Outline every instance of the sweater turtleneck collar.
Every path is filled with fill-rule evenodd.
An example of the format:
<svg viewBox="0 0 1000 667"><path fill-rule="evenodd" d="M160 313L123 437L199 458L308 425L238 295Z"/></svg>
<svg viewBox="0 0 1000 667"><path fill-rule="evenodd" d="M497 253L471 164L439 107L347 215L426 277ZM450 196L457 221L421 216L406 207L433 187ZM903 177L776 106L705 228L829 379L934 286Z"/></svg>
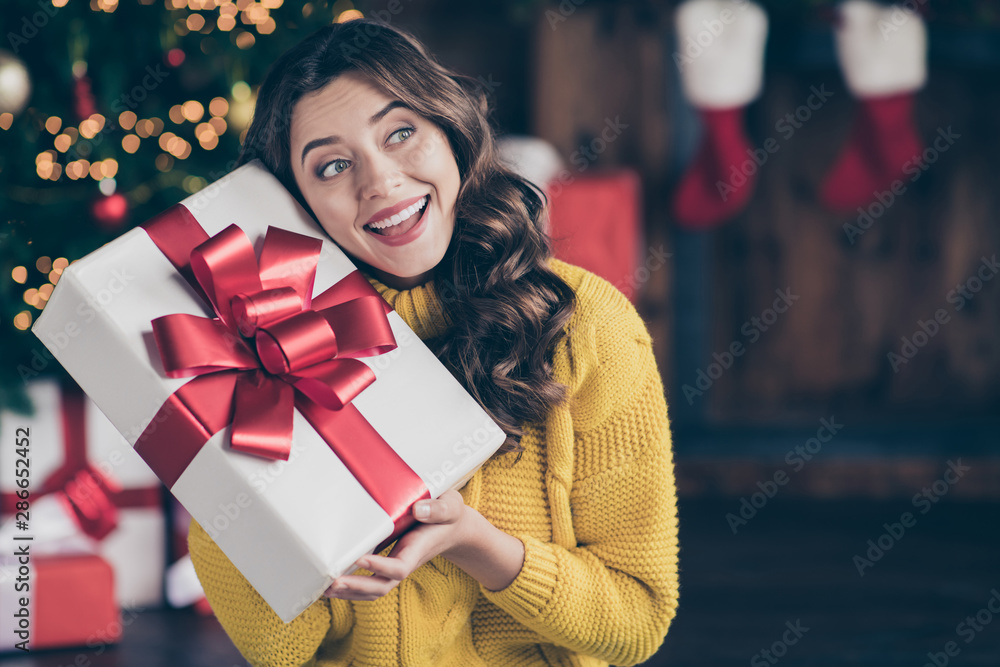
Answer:
<svg viewBox="0 0 1000 667"><path fill-rule="evenodd" d="M444 334L450 323L442 307L432 281L410 289L399 290L386 285L368 273L362 272L371 284L422 341Z"/></svg>

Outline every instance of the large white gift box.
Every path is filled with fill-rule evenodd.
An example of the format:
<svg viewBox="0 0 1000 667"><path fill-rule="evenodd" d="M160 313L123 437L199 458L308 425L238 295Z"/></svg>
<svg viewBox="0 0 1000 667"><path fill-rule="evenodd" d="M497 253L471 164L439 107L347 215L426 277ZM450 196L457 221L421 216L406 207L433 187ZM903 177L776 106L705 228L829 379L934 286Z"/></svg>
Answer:
<svg viewBox="0 0 1000 667"><path fill-rule="evenodd" d="M263 262L276 227L306 237L319 250L312 295L317 297L336 285L363 283L363 288L378 296L343 253L277 180L257 162L241 167L140 228L134 229L66 268L33 331L160 477L283 621L289 622L320 597L335 577L351 570L353 563L402 529L416 496L391 507L384 497L418 484L423 497L437 497L448 489L461 487L504 441L506 435L393 310L376 298L397 347L349 362L375 378L341 410L302 407L297 389L287 461L234 450L232 434L248 422L265 431L251 409L222 426L202 416L202 404L226 404L216 387L232 385L211 380L239 372L227 371L193 377L168 377L153 319L179 313L206 318L217 317L205 296L227 281L216 276L213 288L194 289L176 249L165 251L193 226L212 239L232 240L230 225L239 225ZM338 431L339 416L353 410L367 430L363 437ZM289 344L277 355L268 347L272 364L293 365ZM159 247L151 237L162 220L181 225L160 236ZM282 381L258 369L251 372L278 388ZM204 445L185 435L200 428L206 432ZM187 352L200 359L205 346L196 344ZM318 418L332 420L319 432L313 426ZM207 389L184 393L205 378ZM258 397L257 412L272 407Z"/></svg>
<svg viewBox="0 0 1000 667"><path fill-rule="evenodd" d="M27 416L0 409L0 470L13 471L17 466L17 441L27 442L30 462L28 481L29 518L27 531L32 537L32 552L39 555L86 553L98 554L113 567L117 602L122 608L145 608L161 605L166 562L166 534L160 481L92 401L70 387L62 387L53 379L31 380L25 388L35 410ZM3 500L0 544L9 555L13 536L26 533L17 529L14 517L17 487L14 474L0 476L0 496ZM106 492L99 487L87 488L80 482L93 480L91 476L101 476L114 486ZM92 494L105 494L101 505ZM93 512L106 512L109 516L93 516ZM28 438L16 437L28 432Z"/></svg>

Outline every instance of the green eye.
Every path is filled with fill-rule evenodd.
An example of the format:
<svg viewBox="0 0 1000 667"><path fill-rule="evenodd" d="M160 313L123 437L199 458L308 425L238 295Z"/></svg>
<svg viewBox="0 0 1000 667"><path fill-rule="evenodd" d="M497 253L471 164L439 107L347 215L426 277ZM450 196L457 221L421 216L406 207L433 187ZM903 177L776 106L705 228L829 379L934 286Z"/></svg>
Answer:
<svg viewBox="0 0 1000 667"><path fill-rule="evenodd" d="M390 142L393 143L399 143L406 140L410 138L414 132L414 128L407 127L396 131L391 136L399 135L401 138L399 142Z"/></svg>
<svg viewBox="0 0 1000 667"><path fill-rule="evenodd" d="M346 169L349 164L348 160L338 159L327 164L323 169L321 175L323 177L328 177L339 174Z"/></svg>

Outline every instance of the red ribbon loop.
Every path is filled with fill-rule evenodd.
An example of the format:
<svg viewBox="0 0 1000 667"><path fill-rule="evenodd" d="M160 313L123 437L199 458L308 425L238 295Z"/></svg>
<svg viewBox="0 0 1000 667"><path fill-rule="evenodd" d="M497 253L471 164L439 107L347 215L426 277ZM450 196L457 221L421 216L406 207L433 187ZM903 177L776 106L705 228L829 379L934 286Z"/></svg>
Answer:
<svg viewBox="0 0 1000 667"><path fill-rule="evenodd" d="M363 296L317 311L328 323L335 335L340 356L354 358L380 355L391 351L397 347L388 319L381 315L385 302L380 296ZM370 323L369 327L363 330L352 323L365 322Z"/></svg>
<svg viewBox="0 0 1000 667"><path fill-rule="evenodd" d="M221 321L187 314L175 314L157 318L152 322L154 335L167 376L174 378L195 376L222 370L233 369L245 370L255 368L259 365L254 353L241 337L230 330Z"/></svg>
<svg viewBox="0 0 1000 667"><path fill-rule="evenodd" d="M279 374L298 371L314 364L334 358L338 355L338 340L328 321L314 311L304 311L257 331L257 349L262 362L269 372Z"/></svg>
<svg viewBox="0 0 1000 667"><path fill-rule="evenodd" d="M301 297L303 304L302 309L312 308L312 299L316 270L322 249L322 240L274 227L268 227L260 259L260 278L264 289L270 289L276 287L291 287Z"/></svg>
<svg viewBox="0 0 1000 667"><path fill-rule="evenodd" d="M251 295L237 294L231 302L231 309L241 336L252 337L257 328L262 327L290 316L303 310L303 298L291 287L283 287L261 291Z"/></svg>
<svg viewBox="0 0 1000 667"><path fill-rule="evenodd" d="M230 225L220 233L196 247L191 254L190 263L195 276L204 290L219 317L228 328L237 332L231 310L231 301L236 294L252 294L262 290L259 274L257 259L252 246L242 230L237 225Z"/></svg>

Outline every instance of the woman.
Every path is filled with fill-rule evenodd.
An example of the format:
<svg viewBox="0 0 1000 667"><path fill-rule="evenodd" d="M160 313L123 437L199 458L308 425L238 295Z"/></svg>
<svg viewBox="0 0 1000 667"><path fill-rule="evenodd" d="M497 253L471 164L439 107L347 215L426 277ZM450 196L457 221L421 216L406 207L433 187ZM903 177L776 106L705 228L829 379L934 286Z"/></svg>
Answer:
<svg viewBox="0 0 1000 667"><path fill-rule="evenodd" d="M647 329L628 301L605 280L553 258L541 227L544 205L533 187L499 164L485 98L475 82L440 67L413 37L378 22L358 20L323 28L277 60L262 87L240 161L259 158L283 181L386 299L508 434L508 443L461 489L413 506L418 525L386 553L359 559L360 572L337 579L324 597L285 626L196 523L188 536L192 557L212 608L240 651L253 665L581 665L634 664L651 656L662 642L678 603L676 509L667 411Z"/></svg>

